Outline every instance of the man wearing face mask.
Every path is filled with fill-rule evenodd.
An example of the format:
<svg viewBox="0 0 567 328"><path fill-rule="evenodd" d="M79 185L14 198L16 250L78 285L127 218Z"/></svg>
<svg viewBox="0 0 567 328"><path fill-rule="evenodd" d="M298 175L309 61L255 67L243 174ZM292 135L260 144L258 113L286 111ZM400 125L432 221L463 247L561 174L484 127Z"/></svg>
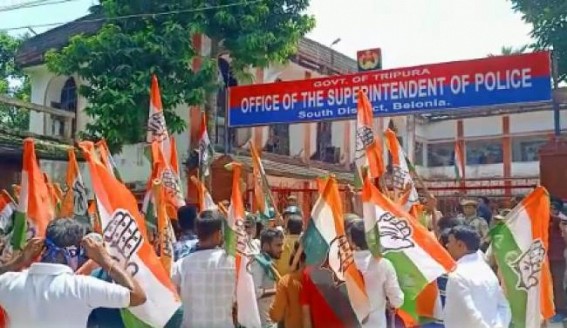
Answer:
<svg viewBox="0 0 567 328"><path fill-rule="evenodd" d="M87 229L75 219L57 219L50 222L46 230L46 238L41 246L41 241L33 240L33 247L43 249L40 262L31 264L28 270L21 272L8 272L0 275L0 305L6 312L9 322L8 327L36 327L57 328L86 327L89 314L94 309L99 307L114 308L124 308L143 304L146 300L146 295L137 282L109 255L100 241L90 236L85 237ZM116 284L108 283L89 276L74 275L74 272L88 257L110 274Z"/></svg>

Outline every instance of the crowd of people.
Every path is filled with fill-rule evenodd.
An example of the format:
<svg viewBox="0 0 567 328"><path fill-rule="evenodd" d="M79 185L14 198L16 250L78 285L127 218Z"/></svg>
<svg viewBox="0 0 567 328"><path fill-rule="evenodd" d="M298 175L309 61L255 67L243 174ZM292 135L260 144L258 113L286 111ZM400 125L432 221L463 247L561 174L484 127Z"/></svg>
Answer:
<svg viewBox="0 0 567 328"><path fill-rule="evenodd" d="M122 309L143 304L146 300L145 291L125 268L121 267L108 253L99 235L91 232L89 226L77 220L60 218L50 222L44 239L31 239L22 251L0 267L0 306L4 312L4 325L8 327L125 327ZM323 287L331 273L324 266L309 266L300 240L309 220L297 205L292 197L278 221L265 221L251 213L247 213L245 227L248 237L246 248L251 260L248 269L253 278L261 327L312 328L352 327L357 326L377 328L403 327L396 311L405 301L396 271L388 259L373 256L369 249L363 220L355 214L344 214L345 233L354 255L354 263L362 275L371 307L370 315L361 323L337 326L341 315L339 291L330 283ZM431 232L457 262L456 270L439 278L437 282L444 315L423 327L472 328L502 328L511 326L511 311L498 277L498 271L490 251L490 228L503 223L509 210L493 211L487 198L461 201L461 215L445 216L437 210L435 199L431 197L425 203L425 221ZM223 248L223 233L226 220L222 211L211 210L199 211L194 205L179 207L176 227L177 241L174 246L174 264L171 277L182 301L182 306L166 327L216 328L239 327L236 312L250 310L249 304L237 304L235 297L235 261ZM561 212L563 205L560 200L554 200L550 239L550 260L554 280L556 307L560 317L563 313L563 280L565 269L558 268L554 256L555 249L566 243L553 239L567 229L567 218ZM89 259L99 265L89 276L74 273ZM325 305L334 302L333 309Z"/></svg>

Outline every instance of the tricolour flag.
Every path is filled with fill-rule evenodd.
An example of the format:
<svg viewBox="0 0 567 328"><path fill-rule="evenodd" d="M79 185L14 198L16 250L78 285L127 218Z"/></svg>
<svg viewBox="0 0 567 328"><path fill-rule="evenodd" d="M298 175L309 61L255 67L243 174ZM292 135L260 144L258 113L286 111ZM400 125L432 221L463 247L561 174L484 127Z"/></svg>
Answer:
<svg viewBox="0 0 567 328"><path fill-rule="evenodd" d="M74 149L68 149L68 165L66 179L67 191L64 193L60 215L64 217L73 217L88 218L88 203L87 192L82 177L76 157Z"/></svg>
<svg viewBox="0 0 567 328"><path fill-rule="evenodd" d="M0 235L4 235L12 230L13 220L13 216L16 208L16 204L10 195L5 189L0 192ZM0 253L1 256L1 250Z"/></svg>
<svg viewBox="0 0 567 328"><path fill-rule="evenodd" d="M114 176L120 181L122 181L121 177L116 164L106 142L104 138L96 143L96 148L99 153L101 161L110 173ZM83 148L86 144L89 149L95 149L93 144L88 142L81 142L80 144Z"/></svg>
<svg viewBox="0 0 567 328"><path fill-rule="evenodd" d="M23 164L18 207L16 211L13 234L11 240L13 247L17 250L22 249L28 239L34 237L41 237L45 236L46 229L49 222L55 218L55 210L49 190L44 177L40 169L36 158L34 142L32 138L26 138L23 143Z"/></svg>
<svg viewBox="0 0 567 328"><path fill-rule="evenodd" d="M244 228L245 212L240 185L241 169L241 164L235 163L228 164L233 172L231 203L228 212L227 220L229 229L225 233L225 245L227 253L235 257L236 263L236 299L238 307L237 319L239 324L245 327L253 328L257 328L261 327L261 323L258 310L253 277L247 268L250 260L246 251L246 242L248 237Z"/></svg>
<svg viewBox="0 0 567 328"><path fill-rule="evenodd" d="M390 260L395 268L400 284L405 296L402 308L402 317L407 326L411 326L418 323L419 318L416 307L416 298L428 285L442 275L454 269L456 263L447 252L438 242L433 235L414 218L401 207L382 194L370 181L366 180L363 189L362 197L363 201L363 215L368 244L371 249L380 249L381 255Z"/></svg>
<svg viewBox="0 0 567 328"><path fill-rule="evenodd" d="M152 144L154 142L158 142L164 154L168 161L170 160L172 155L171 153L172 149L164 115L162 102L157 75L152 75L151 83L150 100L149 114L147 128L147 138L146 140L148 144Z"/></svg>
<svg viewBox="0 0 567 328"><path fill-rule="evenodd" d="M254 184L254 200L261 219L266 220L272 219L276 216L275 209L276 208L268 181L260 156L253 142L250 142L250 148L252 160Z"/></svg>
<svg viewBox="0 0 567 328"><path fill-rule="evenodd" d="M465 168L464 161L464 154L462 149L458 140L456 142L455 140L454 157L454 165L456 180L460 181L465 178L464 177L465 172L464 169Z"/></svg>
<svg viewBox="0 0 567 328"><path fill-rule="evenodd" d="M181 186L180 178L171 165L169 159L166 158L158 142L152 142L152 158L153 162L152 177L155 179L161 179L165 193L165 202L167 206L167 212L170 218L177 219L177 209L180 207L186 205L185 200Z"/></svg>
<svg viewBox="0 0 567 328"><path fill-rule="evenodd" d="M194 184L197 189L198 193L199 209L200 211L209 210L215 210L219 208L214 202L209 192L203 183L198 179L194 176L190 177L192 183Z"/></svg>
<svg viewBox="0 0 567 328"><path fill-rule="evenodd" d="M60 188L59 187L59 191L56 186L51 180L47 174L48 173L43 173L44 179L48 189L50 196L52 200L52 204L55 206L55 210L56 216L58 215L61 207L62 199L62 193Z"/></svg>
<svg viewBox="0 0 567 328"><path fill-rule="evenodd" d="M383 162L381 141L377 140L373 130L373 119L372 106L366 95L363 91L358 91L357 117L356 140L355 160L357 169L355 183L356 187L361 187L364 180L364 175L367 174L372 178L379 178L385 171Z"/></svg>
<svg viewBox="0 0 567 328"><path fill-rule="evenodd" d="M170 219L167 214L165 198L165 192L161 180L157 179L153 181L153 191L157 220L157 233L158 255L163 266L167 272L172 273L173 257L174 252L173 245L175 239Z"/></svg>
<svg viewBox="0 0 567 328"><path fill-rule="evenodd" d="M403 191L407 189L406 186L410 186L409 192L405 195L403 206L407 212L413 204L419 202L419 196L415 187L411 174L412 168L408 163L409 162L403 149L398 140L395 132L388 128L385 133L387 145L392 158L393 180L395 190L399 191Z"/></svg>
<svg viewBox="0 0 567 328"><path fill-rule="evenodd" d="M148 241L146 227L142 217L138 210L136 199L131 193L108 169L105 165L98 160L93 152L89 151L89 147L85 149L85 155L88 165L98 209L103 235L109 254L118 261L120 265L130 271L146 293L147 301L142 305L130 308L122 314L127 327L140 327L140 322L153 327L164 327L180 307L181 303L169 274L163 267L152 246Z"/></svg>
<svg viewBox="0 0 567 328"><path fill-rule="evenodd" d="M214 155L214 150L209 138L207 128L206 113L202 112L201 115L201 121L199 137L199 179L204 180L204 178L208 176L210 172L209 171L210 166L212 163Z"/></svg>
<svg viewBox="0 0 567 328"><path fill-rule="evenodd" d="M542 187L538 187L510 212L502 224L495 226L491 232L493 253L500 271L506 295L511 307L513 327L540 327L542 319L548 319L554 315L554 309L552 283L547 256L550 212L550 201L547 191Z"/></svg>
<svg viewBox="0 0 567 328"><path fill-rule="evenodd" d="M333 276L334 286L325 286L335 290L335 295L342 293L340 286L345 285L350 308L343 308L341 300L330 300L327 305L341 322L336 322L337 326L348 327L362 323L368 316L370 312L370 305L363 279L354 262L352 251L349 246L345 231L342 204L337 183L334 177L329 177L323 191L313 208L309 222L303 237L303 247L305 251L308 265L319 265L329 270ZM314 282L324 295L321 283L314 278Z"/></svg>

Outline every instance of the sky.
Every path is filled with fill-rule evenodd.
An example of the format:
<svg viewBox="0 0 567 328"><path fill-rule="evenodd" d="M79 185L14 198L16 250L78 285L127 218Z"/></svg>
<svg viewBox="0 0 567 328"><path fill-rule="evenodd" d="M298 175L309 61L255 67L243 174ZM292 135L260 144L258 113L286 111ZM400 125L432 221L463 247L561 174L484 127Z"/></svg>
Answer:
<svg viewBox="0 0 567 328"><path fill-rule="evenodd" d="M328 46L338 37L342 40L333 48L351 57L356 57L356 51L371 48L382 48L384 69L483 57L490 53L498 54L503 46L519 47L532 42L529 36L530 26L521 21L521 15L512 11L509 0L316 0L311 0L309 13L315 16L317 26L306 36ZM84 15L95 0L68 0L68 2L33 8L1 12L1 7L33 0L1 0L0 5L0 30L17 26L32 25L70 21ZM36 33L41 33L49 28L35 28ZM15 34L27 31L19 30L9 32ZM57 0L45 0L53 3Z"/></svg>

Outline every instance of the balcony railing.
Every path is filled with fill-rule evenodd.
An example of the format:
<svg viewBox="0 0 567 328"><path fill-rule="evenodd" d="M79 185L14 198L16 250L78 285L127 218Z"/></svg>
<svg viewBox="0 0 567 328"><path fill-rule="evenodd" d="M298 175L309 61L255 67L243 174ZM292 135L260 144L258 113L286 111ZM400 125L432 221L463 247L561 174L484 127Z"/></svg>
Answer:
<svg viewBox="0 0 567 328"><path fill-rule="evenodd" d="M76 116L74 112L67 111L55 108L27 102L4 95L0 95L0 105L5 114L8 115L35 112L48 114L50 118L50 122L57 120L60 125L59 133L51 133L49 137L60 141L66 143L72 144L73 140L73 126ZM29 120L25 121L25 116L21 116L22 120L18 122L5 118L0 119L0 126L4 130L16 130L24 134L28 133L30 130L30 125ZM42 121L40 125L44 126L44 121Z"/></svg>

